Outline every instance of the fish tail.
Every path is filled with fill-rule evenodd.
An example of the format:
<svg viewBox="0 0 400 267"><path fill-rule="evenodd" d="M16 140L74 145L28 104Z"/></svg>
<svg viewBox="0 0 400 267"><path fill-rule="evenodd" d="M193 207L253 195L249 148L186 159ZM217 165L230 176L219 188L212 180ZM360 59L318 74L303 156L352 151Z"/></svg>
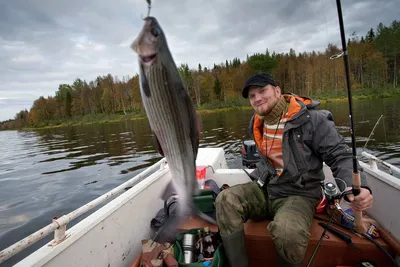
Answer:
<svg viewBox="0 0 400 267"><path fill-rule="evenodd" d="M175 243L177 234L180 231L179 226L180 224L191 216L196 216L202 219L211 224L217 225L216 220L212 217L202 212L198 211L194 208L194 203L189 201L180 201L184 199L178 199L177 213L170 214L168 218L165 222L163 226L159 229L153 238L154 241L160 243L166 243L164 242Z"/></svg>
<svg viewBox="0 0 400 267"><path fill-rule="evenodd" d="M169 215L163 226L160 228L153 239L155 241L159 243L166 243L164 242L174 243L176 240L176 236L179 231L179 225L190 216L187 214L189 214L191 210L189 206L182 204L178 199L178 203L177 212L175 213L169 214Z"/></svg>
<svg viewBox="0 0 400 267"><path fill-rule="evenodd" d="M155 235L152 239L156 242L161 244L166 242L170 243L174 243L176 240L176 236L178 232L179 231L178 226L182 220L179 215L170 215L161 228L157 231Z"/></svg>

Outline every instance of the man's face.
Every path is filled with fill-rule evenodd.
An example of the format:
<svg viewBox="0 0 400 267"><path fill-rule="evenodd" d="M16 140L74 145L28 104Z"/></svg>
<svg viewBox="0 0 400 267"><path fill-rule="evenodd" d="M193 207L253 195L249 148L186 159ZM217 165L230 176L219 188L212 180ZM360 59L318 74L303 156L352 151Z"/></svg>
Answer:
<svg viewBox="0 0 400 267"><path fill-rule="evenodd" d="M256 113L261 116L266 116L273 108L279 101L281 94L279 86L275 87L271 85L268 85L264 87L251 86L249 89L249 94L248 94L250 102Z"/></svg>

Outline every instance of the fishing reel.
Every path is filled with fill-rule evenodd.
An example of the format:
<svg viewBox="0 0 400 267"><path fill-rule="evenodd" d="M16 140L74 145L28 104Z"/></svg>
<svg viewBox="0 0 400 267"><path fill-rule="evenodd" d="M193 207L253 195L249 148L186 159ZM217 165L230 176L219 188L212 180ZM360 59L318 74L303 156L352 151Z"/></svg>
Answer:
<svg viewBox="0 0 400 267"><path fill-rule="evenodd" d="M355 218L351 215L343 210L340 204L342 197L348 202L347 195L353 192L351 190L342 192L339 189L334 183L330 182L329 182L324 185L324 189L323 191L328 205L327 210L328 214L335 210L338 210L348 225L353 225L355 221Z"/></svg>
<svg viewBox="0 0 400 267"><path fill-rule="evenodd" d="M331 209L335 209L337 203L339 205L342 195L338 188L334 183L330 182L329 182L324 185L324 192L327 203L330 206L327 206Z"/></svg>

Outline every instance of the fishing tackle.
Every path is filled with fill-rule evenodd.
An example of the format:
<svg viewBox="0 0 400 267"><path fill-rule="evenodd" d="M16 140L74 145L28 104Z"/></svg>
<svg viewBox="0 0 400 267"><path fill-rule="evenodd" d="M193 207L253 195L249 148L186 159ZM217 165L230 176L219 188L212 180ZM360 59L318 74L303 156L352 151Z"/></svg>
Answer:
<svg viewBox="0 0 400 267"><path fill-rule="evenodd" d="M343 232L333 227L327 225L327 224L320 222L318 224L323 227L325 228L333 234L344 241L351 247L359 251L361 250L356 246L354 244L352 241L352 237Z"/></svg>
<svg viewBox="0 0 400 267"><path fill-rule="evenodd" d="M366 142L363 148L364 149L366 148L367 144L369 141L371 137L374 133L374 131L376 127L379 123L379 122L383 116L384 115L381 115L374 126L369 136L368 137Z"/></svg>
<svg viewBox="0 0 400 267"><path fill-rule="evenodd" d="M348 54L348 50L347 52L345 33L344 29L342 12L340 0L336 0L337 9L338 13L339 24L342 46L342 53L336 56L331 57L331 59L335 59L343 56L345 69L348 98L349 109L350 129L352 145L353 170L352 177L353 184L352 185L352 192L355 197L360 193L361 189L361 182L360 171L358 170L357 159L356 145L355 136L353 117L352 102L352 97L350 80L350 76ZM360 232L365 233L367 230L363 224L362 219L362 211L355 211L355 220L357 231Z"/></svg>
<svg viewBox="0 0 400 267"><path fill-rule="evenodd" d="M151 4L151 0L146 0L146 1L148 5L148 12L146 17L143 17L143 13L141 16L141 19L144 20L148 17L150 16Z"/></svg>
<svg viewBox="0 0 400 267"><path fill-rule="evenodd" d="M344 220L350 225L354 227L355 225L355 218L343 210L340 205L340 202L342 198L346 198L348 194L352 193L352 191L347 191L341 192L337 186L333 183L331 182L327 182L329 183L326 183L323 190L328 206L328 212L334 210L335 210L339 211L342 215Z"/></svg>
<svg viewBox="0 0 400 267"><path fill-rule="evenodd" d="M342 52L329 58L331 59L335 59L343 57L346 77L346 81L348 96L349 111L350 127L351 138L352 144L352 161L353 165L352 182L352 192L355 197L360 193L361 187L361 182L360 171L358 170L357 159L356 145L353 120L352 99L350 79L349 62L348 57L348 53L346 45L346 41L342 15L341 2L340 0L336 0L340 31L342 46ZM307 267L311 265L312 261L327 230L327 228L331 223L336 211L339 210L343 215L347 214L340 208L338 200L337 199L338 195L337 188L333 187L333 183L328 183L325 187L324 192L330 202L330 207L335 207L329 221L324 230L313 253L308 262ZM365 234L367 231L364 226L362 220L362 215L361 211L354 211L355 230L360 233ZM344 193L339 194L344 195Z"/></svg>
<svg viewBox="0 0 400 267"><path fill-rule="evenodd" d="M341 194L336 185L331 182L329 182L325 184L324 189L324 193L330 208L333 209L335 208L335 204L339 202L340 202Z"/></svg>
<svg viewBox="0 0 400 267"><path fill-rule="evenodd" d="M146 1L148 4L148 12L147 17L149 17L151 8L151 0L146 0Z"/></svg>

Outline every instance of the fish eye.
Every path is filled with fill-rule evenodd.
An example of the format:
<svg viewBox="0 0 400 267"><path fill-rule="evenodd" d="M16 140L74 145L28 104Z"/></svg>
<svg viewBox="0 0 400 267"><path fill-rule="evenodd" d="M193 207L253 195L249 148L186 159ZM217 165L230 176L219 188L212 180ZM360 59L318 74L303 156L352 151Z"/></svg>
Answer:
<svg viewBox="0 0 400 267"><path fill-rule="evenodd" d="M151 33L154 37L158 37L160 33L160 32L158 28L153 28L151 29Z"/></svg>

